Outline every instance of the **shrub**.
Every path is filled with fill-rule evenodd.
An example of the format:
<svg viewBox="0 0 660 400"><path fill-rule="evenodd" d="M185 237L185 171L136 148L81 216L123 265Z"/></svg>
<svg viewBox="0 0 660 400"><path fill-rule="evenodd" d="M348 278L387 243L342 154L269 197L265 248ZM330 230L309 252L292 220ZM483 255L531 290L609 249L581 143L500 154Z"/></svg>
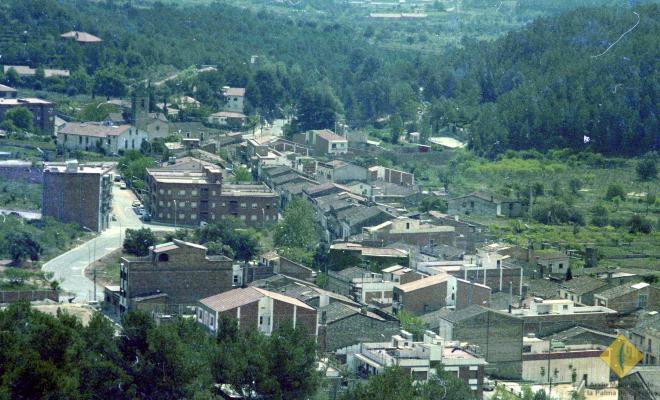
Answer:
<svg viewBox="0 0 660 400"><path fill-rule="evenodd" d="M615 198L618 197L622 199L623 200L625 200L626 194L624 189L621 185L617 184L610 184L607 189L605 197L606 200L611 201Z"/></svg>
<svg viewBox="0 0 660 400"><path fill-rule="evenodd" d="M629 232L634 234L639 233L650 234L653 228L651 222L647 219L637 214L635 214L629 219L627 224L629 228Z"/></svg>

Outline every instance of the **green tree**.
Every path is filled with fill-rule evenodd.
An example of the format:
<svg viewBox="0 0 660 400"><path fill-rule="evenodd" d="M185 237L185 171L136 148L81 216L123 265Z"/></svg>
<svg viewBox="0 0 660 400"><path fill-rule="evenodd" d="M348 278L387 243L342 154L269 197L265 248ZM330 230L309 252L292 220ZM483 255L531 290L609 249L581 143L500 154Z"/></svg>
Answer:
<svg viewBox="0 0 660 400"><path fill-rule="evenodd" d="M33 130L33 115L27 108L23 107L15 107L6 112L5 117L6 120L11 121L14 126L19 129L29 131Z"/></svg>
<svg viewBox="0 0 660 400"><path fill-rule="evenodd" d="M397 114L392 117L390 121L391 139L391 143L398 144L401 135L403 131L403 122L400 116Z"/></svg>
<svg viewBox="0 0 660 400"><path fill-rule="evenodd" d="M308 130L333 128L337 118L337 115L342 113L342 107L340 103L329 86L317 86L304 91L298 103L297 112L293 125L293 132L303 132Z"/></svg>
<svg viewBox="0 0 660 400"><path fill-rule="evenodd" d="M18 264L28 258L34 261L38 260L40 255L43 251L42 247L36 239L28 232L22 231L24 232L11 232L6 235L5 239L8 244L8 250L14 264Z"/></svg>
<svg viewBox="0 0 660 400"><path fill-rule="evenodd" d="M607 189L605 197L606 200L611 201L618 197L622 200L625 200L626 196L625 190L624 189L621 185L617 184L610 184Z"/></svg>
<svg viewBox="0 0 660 400"><path fill-rule="evenodd" d="M20 76L16 70L12 67L7 70L8 71L4 73L4 81L7 85L12 86L16 86L20 85L21 81L21 80Z"/></svg>
<svg viewBox="0 0 660 400"><path fill-rule="evenodd" d="M636 167L636 171L638 175L641 180L650 180L654 179L657 175L657 164L658 154L655 152L649 152L642 158L638 161Z"/></svg>
<svg viewBox="0 0 660 400"><path fill-rule="evenodd" d="M277 246L284 247L300 248L311 252L319 242L319 237L315 228L314 211L310 203L302 199L297 198L288 204L284 211L282 219L275 228L274 241Z"/></svg>
<svg viewBox="0 0 660 400"><path fill-rule="evenodd" d="M237 182L249 182L252 180L252 176L250 172L247 168L242 166L237 166L233 171L234 176L234 180Z"/></svg>
<svg viewBox="0 0 660 400"><path fill-rule="evenodd" d="M424 322L420 318L405 310L402 310L396 314L400 322L401 328L412 334L413 334L414 340L418 341L422 339L425 329Z"/></svg>
<svg viewBox="0 0 660 400"><path fill-rule="evenodd" d="M650 234L653 229L653 225L649 220L638 214L634 214L628 221L627 224L629 228L629 232L634 234L639 233Z"/></svg>
<svg viewBox="0 0 660 400"><path fill-rule="evenodd" d="M112 97L122 97L126 95L128 91L124 76L115 68L109 67L107 68L100 69L95 72L93 80L93 93L103 95L109 98Z"/></svg>
<svg viewBox="0 0 660 400"><path fill-rule="evenodd" d="M149 254L149 247L155 245L155 234L148 228L143 228L139 229L126 229L125 238L123 244L124 251L135 256L144 256Z"/></svg>
<svg viewBox="0 0 660 400"><path fill-rule="evenodd" d="M583 184L581 180L577 178L573 178L569 180L569 186L570 190L573 195L577 195L578 194L580 189L582 188Z"/></svg>

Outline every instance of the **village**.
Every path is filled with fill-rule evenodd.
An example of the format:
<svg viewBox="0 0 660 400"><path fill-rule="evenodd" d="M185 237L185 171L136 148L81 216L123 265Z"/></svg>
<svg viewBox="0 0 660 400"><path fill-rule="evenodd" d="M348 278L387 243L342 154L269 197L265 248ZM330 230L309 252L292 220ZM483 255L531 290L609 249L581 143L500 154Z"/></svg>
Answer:
<svg viewBox="0 0 660 400"><path fill-rule="evenodd" d="M184 70L162 65L155 78L119 80L111 68L90 74L34 62L2 65L0 77L0 233L0 313L9 321L39 310L83 332L104 331L130 359L127 372L146 354L170 350L156 331L162 327L183 337L196 328L218 348L238 346L208 363L217 369L204 387L222 399L299 398L325 400L368 398L365 386L393 376L408 383L412 392L428 386L448 399L529 400L631 400L660 398L660 309L655 156L651 175L629 162L585 151L585 157L561 150L504 150L504 137L493 135L476 156L474 133L487 118L464 122L470 112L445 98L433 104L425 100L425 87L407 88L399 100L395 89L382 96L397 100L407 110L379 114L366 125L323 87L304 93L296 104L268 99L285 86L266 74L268 58L260 53L238 61L241 70L224 73L223 64L195 64ZM260 386L244 343L259 343L262 349L311 360L305 366L312 389L290 388L269 396L273 382ZM383 31L386 22L444 17L451 2L347 2ZM72 29L51 40L95 58L112 38ZM282 369L284 388L297 368L283 367L276 358L271 371ZM148 345L134 338L139 325L151 328ZM119 378L110 385L137 398L159 398L129 391ZM238 372L228 367L239 352L246 359ZM278 65L270 72L294 88L284 77L287 66ZM353 63L378 64L356 52ZM169 363L156 357L155 377ZM519 2L506 2L502 12L513 13ZM296 8L298 4L275 2L274 9ZM87 79L85 94L74 83ZM0 36L0 45L19 36ZM194 365L183 356L178 365ZM581 133L585 148L592 139ZM624 189L620 181L636 179ZM103 365L103 355L90 363ZM257 359L255 371L267 363Z"/></svg>

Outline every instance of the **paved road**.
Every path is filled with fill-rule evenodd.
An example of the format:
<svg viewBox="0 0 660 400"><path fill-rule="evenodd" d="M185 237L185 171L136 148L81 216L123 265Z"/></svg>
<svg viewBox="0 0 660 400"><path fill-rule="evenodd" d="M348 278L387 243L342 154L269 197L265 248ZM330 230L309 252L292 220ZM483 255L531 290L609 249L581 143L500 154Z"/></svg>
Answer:
<svg viewBox="0 0 660 400"><path fill-rule="evenodd" d="M43 269L54 273L54 278L61 282L62 289L74 296L76 302L85 302L93 299L94 286L92 281L85 277L84 270L93 260L97 260L121 247L126 228L138 228L149 225L142 223L132 210L131 205L136 198L131 190L120 190L117 184L113 186L113 213L118 221L111 221L110 228L94 238L44 264ZM173 230L171 227L150 226L158 231ZM103 288L97 285L97 301L102 298Z"/></svg>
<svg viewBox="0 0 660 400"><path fill-rule="evenodd" d="M4 209L0 209L0 216L5 216L14 213L19 214L22 218L31 220L34 219L41 219L42 215L39 211L18 210Z"/></svg>

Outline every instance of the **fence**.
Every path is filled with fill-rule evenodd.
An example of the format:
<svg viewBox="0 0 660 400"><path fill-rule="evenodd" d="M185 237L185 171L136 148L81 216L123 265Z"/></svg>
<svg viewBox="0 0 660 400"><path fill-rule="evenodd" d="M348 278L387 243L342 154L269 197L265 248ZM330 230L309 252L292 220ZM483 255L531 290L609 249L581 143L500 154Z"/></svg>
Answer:
<svg viewBox="0 0 660 400"><path fill-rule="evenodd" d="M58 300L58 295L57 291L49 289L42 290L26 290L22 291L16 290L6 290L0 291L0 303L11 303L23 300L32 301L40 301L48 299L57 302Z"/></svg>

